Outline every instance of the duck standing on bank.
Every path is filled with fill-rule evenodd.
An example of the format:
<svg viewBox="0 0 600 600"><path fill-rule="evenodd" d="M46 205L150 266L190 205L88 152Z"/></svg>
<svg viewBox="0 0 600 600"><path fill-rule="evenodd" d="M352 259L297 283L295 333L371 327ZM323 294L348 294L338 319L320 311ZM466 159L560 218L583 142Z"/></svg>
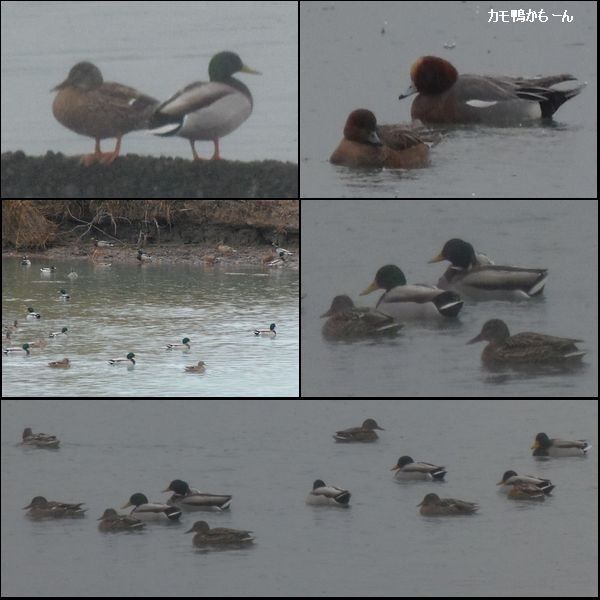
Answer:
<svg viewBox="0 0 600 600"><path fill-rule="evenodd" d="M212 141L214 145L212 160L220 160L219 139L235 130L250 116L253 108L253 98L247 86L232 75L238 72L256 74L261 74L245 65L235 52L225 51L214 55L209 64L209 82L196 82L188 85L157 107L151 121L152 133L163 136L171 136L175 135L188 139L191 147L194 160L202 160L195 150L195 142L201 140Z"/></svg>

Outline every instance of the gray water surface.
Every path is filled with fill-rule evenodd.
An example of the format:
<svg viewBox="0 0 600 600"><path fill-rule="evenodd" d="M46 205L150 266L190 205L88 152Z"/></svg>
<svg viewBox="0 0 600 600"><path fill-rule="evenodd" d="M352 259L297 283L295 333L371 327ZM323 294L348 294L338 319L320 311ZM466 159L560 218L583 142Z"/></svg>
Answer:
<svg viewBox="0 0 600 600"><path fill-rule="evenodd" d="M302 265L302 333L302 395L318 397L412 396L472 397L507 396L598 396L598 225L598 201L572 201L376 200L302 201L303 258ZM527 302L473 302L466 299L459 319L440 327L407 322L396 339L345 343L329 343L320 336L323 320L319 318L337 294L349 294L359 306L375 306L382 291L359 297L382 265L395 264L403 270L409 283L436 284L449 263L427 263L440 252L447 239L461 237L499 264L549 269L549 276L543 297ZM510 370L494 373L483 368L479 359L485 344L465 345L479 333L484 322L493 318L503 319L512 333L530 331L583 340L582 348L588 351L581 368L571 372L517 372Z"/></svg>
<svg viewBox="0 0 600 600"><path fill-rule="evenodd" d="M336 401L192 400L44 401L2 400L2 521L2 596L353 596L597 596L598 462L598 401ZM142 492L156 502L169 496L159 492L177 477L208 492L233 494L231 513L184 513L180 525L150 526L138 534L100 534L96 520L107 507L122 507L133 492ZM221 552L197 553L185 531L197 520L206 519L210 526L254 530L255 547ZM513 502L497 492L495 484L507 469L549 477L556 486L552 497L539 504ZM542 430L551 435L588 439L594 447L588 457L536 461L529 450L536 433ZM88 513L85 519L30 522L22 509L36 495L67 502L86 502ZM472 517L422 518L416 506L428 492L479 502L481 511ZM390 469L402 455L447 466L447 483L396 483ZM316 477L351 490L351 509L309 507L303 503ZM359 424L370 416L385 428L376 444L336 444L331 436L336 430ZM56 435L64 442L58 451L27 449L16 445L25 426Z"/></svg>
<svg viewBox="0 0 600 600"><path fill-rule="evenodd" d="M241 267L204 268L196 265L150 264L114 264L109 270L94 266L88 261L56 262L57 272L48 276L41 274L39 268L50 263L33 258L31 267L22 267L18 258L3 258L3 322L19 321L19 330L10 341L3 340L3 346L17 346L44 337L49 344L42 350L33 350L31 356L3 355L3 395L121 396L299 396L298 370L299 342L298 271ZM107 360L126 356L129 351L135 353L136 367L109 366ZM254 328L268 328L271 322L276 322L278 333L274 339L255 337ZM164 350L167 343L180 343L185 336L191 339L190 351ZM68 357L72 364L71 369L51 369L46 363ZM206 362L206 374L184 373L185 366L196 365L199 360ZM43 316L34 322L25 318L28 305ZM48 339L49 332L60 331L65 325L68 329L67 337ZM70 302L60 301L58 291L65 287L71 296ZM75 281L65 277L72 268L80 275Z"/></svg>
<svg viewBox="0 0 600 600"><path fill-rule="evenodd" d="M300 140L301 148L301 194L303 198L383 198L505 197L522 198L557 197L597 197L597 27L597 3L583 2L539 2L535 10L543 9L546 15L567 13L575 19L569 24L551 16L546 23L488 23L490 9L502 12L524 8L519 2L501 2L489 6L474 2L370 2L327 1L301 3L301 72ZM530 77L569 72L587 85L580 95L567 101L555 114L553 125L516 128L444 128L443 140L431 150L431 166L424 169L404 170L360 170L333 166L327 161L341 139L347 115L358 107L372 110L380 123L409 123L413 95L399 102L398 97L410 85L410 66L423 55L441 56L452 63L460 73Z"/></svg>

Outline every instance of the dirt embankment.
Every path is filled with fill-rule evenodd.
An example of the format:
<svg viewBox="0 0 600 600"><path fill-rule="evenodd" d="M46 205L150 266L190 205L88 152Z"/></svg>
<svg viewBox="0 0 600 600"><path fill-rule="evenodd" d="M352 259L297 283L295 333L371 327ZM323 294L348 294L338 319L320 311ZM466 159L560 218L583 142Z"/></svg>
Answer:
<svg viewBox="0 0 600 600"><path fill-rule="evenodd" d="M154 261L247 264L268 264L276 260L275 267L298 268L299 224L299 200L32 200L2 200L3 227L2 238L4 255L17 255L42 256L47 259L89 258L96 261L136 261L137 250L141 249L153 256ZM283 264L279 263L273 242L294 253L284 255ZM113 243L112 247L96 247L94 239Z"/></svg>
<svg viewBox="0 0 600 600"><path fill-rule="evenodd" d="M160 158L131 155L120 157L111 165L93 165L88 167L81 165L76 157L67 157L60 153L49 152L44 156L36 157L28 156L21 152L7 152L1 156L1 189L3 198L135 198L299 198L298 164L271 160L247 162L221 160L196 162L179 158Z"/></svg>

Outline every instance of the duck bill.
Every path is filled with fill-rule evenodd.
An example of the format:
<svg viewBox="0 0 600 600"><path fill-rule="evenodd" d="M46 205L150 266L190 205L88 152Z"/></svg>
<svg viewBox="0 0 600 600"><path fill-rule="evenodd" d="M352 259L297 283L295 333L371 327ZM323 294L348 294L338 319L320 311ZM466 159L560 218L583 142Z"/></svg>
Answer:
<svg viewBox="0 0 600 600"><path fill-rule="evenodd" d="M467 342L466 345L468 345L484 340L480 332L480 334L475 337Z"/></svg>
<svg viewBox="0 0 600 600"><path fill-rule="evenodd" d="M391 471L396 471L400 469L401 468L397 465L396 465L389 470Z"/></svg>
<svg viewBox="0 0 600 600"><path fill-rule="evenodd" d="M376 281L373 281L368 287L359 294L361 296L369 294L378 289L379 289L379 286Z"/></svg>
<svg viewBox="0 0 600 600"><path fill-rule="evenodd" d="M444 261L446 259L441 255L443 254L438 254L437 256L432 259L428 261L428 264Z"/></svg>
<svg viewBox="0 0 600 600"><path fill-rule="evenodd" d="M538 442L537 443L537 439L533 444L530 449L538 449L540 446Z"/></svg>
<svg viewBox="0 0 600 600"><path fill-rule="evenodd" d="M173 490L169 489L171 488L169 487L165 489L160 492L163 493L168 492Z"/></svg>
<svg viewBox="0 0 600 600"><path fill-rule="evenodd" d="M505 484L504 483L504 481L501 481L496 484L497 486Z"/></svg>
<svg viewBox="0 0 600 600"><path fill-rule="evenodd" d="M131 506L133 506L133 505L130 500L128 503L121 507L121 509L123 509L127 508Z"/></svg>
<svg viewBox="0 0 600 600"><path fill-rule="evenodd" d="M330 309L324 313L321 316L320 314L320 318L324 318L327 317L332 316L331 309Z"/></svg>
<svg viewBox="0 0 600 600"><path fill-rule="evenodd" d="M50 90L51 92L58 91L70 85L70 83L69 79L65 79L64 81L56 86Z"/></svg>
<svg viewBox="0 0 600 600"><path fill-rule="evenodd" d="M399 95L398 99L401 100L412 95L417 93L418 91L414 85L415 84L411 84L405 91Z"/></svg>
<svg viewBox="0 0 600 600"><path fill-rule="evenodd" d="M245 73L261 75L262 74L258 71L251 68L246 65L243 65L240 71Z"/></svg>
<svg viewBox="0 0 600 600"><path fill-rule="evenodd" d="M187 534L190 533L194 531L193 526L192 528L185 532L183 533Z"/></svg>

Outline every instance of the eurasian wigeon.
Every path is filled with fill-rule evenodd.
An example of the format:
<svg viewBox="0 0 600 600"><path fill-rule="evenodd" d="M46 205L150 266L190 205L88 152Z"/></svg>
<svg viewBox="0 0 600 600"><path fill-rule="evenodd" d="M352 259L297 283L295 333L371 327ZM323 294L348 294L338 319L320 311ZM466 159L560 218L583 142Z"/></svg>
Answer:
<svg viewBox="0 0 600 600"><path fill-rule="evenodd" d="M579 93L586 84L565 91L561 91L550 87L558 83L577 79L569 74L564 74L530 79L500 76L460 75L452 64L441 58L433 56L420 57L412 66L411 73L412 84L407 91L398 97L402 99L418 92L411 108L411 117L427 123L480 123L492 125L509 125L535 119L550 118L562 104Z"/></svg>
<svg viewBox="0 0 600 600"><path fill-rule="evenodd" d="M414 168L428 165L429 147L423 140L410 131L394 125L377 126L375 115L367 109L358 109L349 114L344 130L344 138L330 157L330 162L334 164L362 168Z"/></svg>

